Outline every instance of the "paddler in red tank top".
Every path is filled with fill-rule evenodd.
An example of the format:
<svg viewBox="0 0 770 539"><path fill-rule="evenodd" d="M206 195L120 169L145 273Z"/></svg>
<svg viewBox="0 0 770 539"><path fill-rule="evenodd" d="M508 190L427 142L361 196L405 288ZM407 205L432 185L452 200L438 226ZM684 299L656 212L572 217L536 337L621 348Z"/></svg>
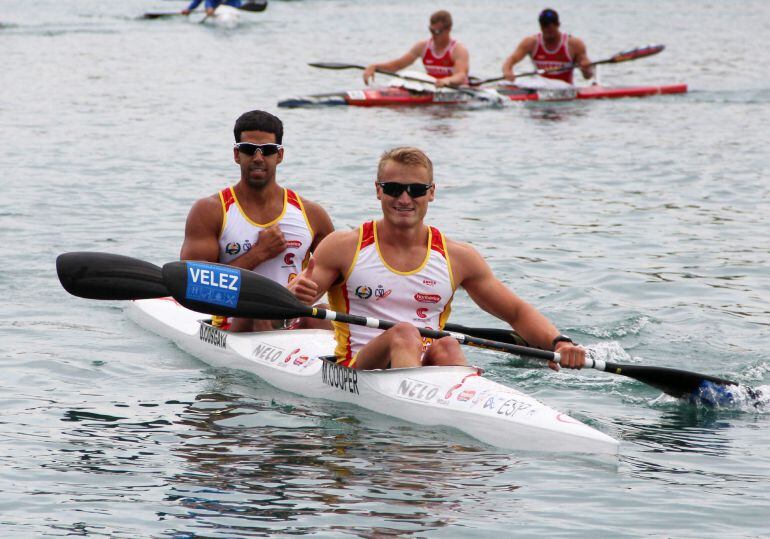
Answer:
<svg viewBox="0 0 770 539"><path fill-rule="evenodd" d="M469 54L465 46L451 37L452 21L451 15L448 11L442 10L431 14L429 29L432 37L415 43L406 54L396 59L381 63L374 63L367 66L363 74L364 83L368 84L374 77L376 70L390 71L394 72L405 68L421 58L427 73L435 78L437 87L465 85L468 81L469 61Z"/></svg>
<svg viewBox="0 0 770 539"><path fill-rule="evenodd" d="M586 47L581 39L561 32L558 13L552 9L548 8L540 12L539 19L541 33L524 38L513 53L505 61L502 68L504 78L509 81L515 81L513 66L529 55L536 69L557 70L543 75L544 78L556 79L573 84L573 67L579 67L584 77L589 80L593 75L594 71L586 52ZM565 69L559 71L560 66Z"/></svg>

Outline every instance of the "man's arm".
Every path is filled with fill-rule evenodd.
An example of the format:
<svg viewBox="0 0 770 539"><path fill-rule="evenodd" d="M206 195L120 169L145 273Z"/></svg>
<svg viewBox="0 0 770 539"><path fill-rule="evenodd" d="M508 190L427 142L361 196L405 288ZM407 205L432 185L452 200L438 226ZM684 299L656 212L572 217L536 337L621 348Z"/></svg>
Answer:
<svg viewBox="0 0 770 539"><path fill-rule="evenodd" d="M217 195L195 201L188 214L185 227L185 235L180 254L180 260L196 260L218 262L219 254L218 236L223 219L222 207Z"/></svg>
<svg viewBox="0 0 770 539"><path fill-rule="evenodd" d="M375 63L368 65L364 71L363 76L364 82L368 85L370 80L374 79L375 72L379 70L395 72L409 66L420 57L428 41L424 40L415 43L409 51L402 56L396 59L381 63Z"/></svg>
<svg viewBox="0 0 770 539"><path fill-rule="evenodd" d="M292 291L299 300L306 304L311 305L336 283L342 280L352 263L358 241L358 229L346 231L335 231L328 235L317 247L305 270L286 287Z"/></svg>
<svg viewBox="0 0 770 539"><path fill-rule="evenodd" d="M457 86L465 84L469 73L469 53L467 48L458 42L452 52L452 58L454 63L453 74L449 77L439 79L436 83L436 87L449 86Z"/></svg>
<svg viewBox="0 0 770 539"><path fill-rule="evenodd" d="M314 233L314 237L310 248L310 252L314 252L317 247L323 239L334 231L334 227L331 218L321 205L312 201L302 198L302 202L310 225Z"/></svg>
<svg viewBox="0 0 770 539"><path fill-rule="evenodd" d="M591 62L587 54L586 46L581 39L571 36L569 44L570 51L574 64L579 67L583 75L584 79L590 79L594 74L594 66L590 66Z"/></svg>
<svg viewBox="0 0 770 539"><path fill-rule="evenodd" d="M515 80L515 76L513 72L513 67L532 52L536 43L536 36L528 36L522 40L514 51L504 62L502 68L503 76L506 80L513 81Z"/></svg>
<svg viewBox="0 0 770 539"><path fill-rule="evenodd" d="M198 200L191 209L188 215L185 228L185 236L180 255L180 260L197 260L215 262L219 262L219 237L224 216L222 207L218 195L213 196ZM286 242L279 227L275 225L260 232L258 240L251 249L227 264L232 266L252 270L265 261L278 255L286 249Z"/></svg>
<svg viewBox="0 0 770 539"><path fill-rule="evenodd" d="M203 0L192 0L188 6L188 7L182 10L182 14L187 15L194 10L200 5Z"/></svg>
<svg viewBox="0 0 770 539"><path fill-rule="evenodd" d="M560 334L557 328L535 308L512 292L495 277L491 269L478 252L469 245L450 241L449 249L456 283L467 291L473 301L487 312L505 321L521 335L527 342L546 350L554 350L553 340ZM555 349L562 355L562 366L580 369L584 364L584 350L568 342L558 342Z"/></svg>

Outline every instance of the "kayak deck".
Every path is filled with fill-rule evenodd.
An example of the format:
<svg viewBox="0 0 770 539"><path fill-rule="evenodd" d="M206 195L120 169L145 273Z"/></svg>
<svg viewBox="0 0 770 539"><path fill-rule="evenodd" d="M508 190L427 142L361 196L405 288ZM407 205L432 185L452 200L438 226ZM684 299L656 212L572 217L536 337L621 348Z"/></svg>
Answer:
<svg viewBox="0 0 770 539"><path fill-rule="evenodd" d="M459 105L479 102L481 99L489 101L489 90L479 91L479 99L475 98L472 92L443 89L436 91L418 91L406 88L389 86L306 96L285 99L277 103L279 107L290 108L343 105L365 107L412 106L439 105ZM612 86L602 86L598 85L581 87L531 89L507 85L499 86L494 89L499 95L511 101L569 101L579 99L603 99L650 96L687 93L687 85L682 83L664 85Z"/></svg>
<svg viewBox="0 0 770 539"><path fill-rule="evenodd" d="M617 440L543 404L530 396L484 377L480 369L473 367L433 367L364 371L347 368L323 358L332 354L335 344L332 332L323 330L274 331L255 333L228 333L211 326L206 315L185 309L170 298L133 301L128 313L139 325L173 341L182 349L213 366L237 369L253 373L274 387L308 397L349 403L389 416L419 424L451 427L495 447L522 450L557 451L567 449L572 452L615 455L618 451Z"/></svg>

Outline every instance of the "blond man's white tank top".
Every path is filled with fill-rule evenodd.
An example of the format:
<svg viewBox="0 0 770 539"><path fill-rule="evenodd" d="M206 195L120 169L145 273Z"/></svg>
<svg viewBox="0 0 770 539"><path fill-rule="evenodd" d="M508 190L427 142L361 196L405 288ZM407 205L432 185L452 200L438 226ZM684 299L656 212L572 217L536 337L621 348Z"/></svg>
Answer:
<svg viewBox="0 0 770 539"><path fill-rule="evenodd" d="M368 222L360 226L358 243L354 259L342 283L333 287L328 293L332 310L357 315L412 323L417 327L439 329L443 327L451 312L451 303L455 288L445 238L438 229L430 226L425 257L419 267L409 272L401 272L389 266L382 256L378 243L376 222ZM349 366L354 366L356 355L365 344L383 332L377 329L333 322L337 344L336 352L337 361ZM425 347L429 344L429 340L424 340Z"/></svg>

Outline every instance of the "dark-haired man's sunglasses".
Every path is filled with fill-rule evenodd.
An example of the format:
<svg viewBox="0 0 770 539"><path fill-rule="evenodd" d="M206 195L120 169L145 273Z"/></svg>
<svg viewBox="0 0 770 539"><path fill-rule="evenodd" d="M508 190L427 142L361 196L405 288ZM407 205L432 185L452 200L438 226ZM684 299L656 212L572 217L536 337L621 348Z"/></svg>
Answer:
<svg viewBox="0 0 770 539"><path fill-rule="evenodd" d="M429 30L432 35L437 36L441 34L445 31L446 31L446 28L436 29L429 27Z"/></svg>
<svg viewBox="0 0 770 539"><path fill-rule="evenodd" d="M435 186L433 184L415 183L406 184L395 182L381 182L379 181L375 183L382 189L383 193L391 197L398 198L405 190L411 198L418 198L426 195L429 190Z"/></svg>
<svg viewBox="0 0 770 539"><path fill-rule="evenodd" d="M235 148L240 152L253 157L258 150L264 157L271 156L277 154L280 149L282 149L282 145L274 143L270 143L258 144L246 142L235 143Z"/></svg>

